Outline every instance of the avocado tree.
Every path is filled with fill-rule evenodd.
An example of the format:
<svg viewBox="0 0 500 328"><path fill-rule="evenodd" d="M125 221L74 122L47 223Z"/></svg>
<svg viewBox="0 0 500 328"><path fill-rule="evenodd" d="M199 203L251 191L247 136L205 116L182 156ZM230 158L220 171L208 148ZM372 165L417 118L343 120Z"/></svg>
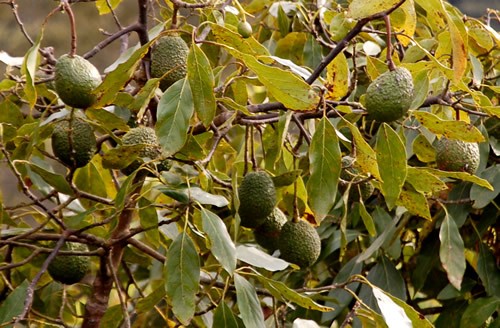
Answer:
<svg viewBox="0 0 500 328"><path fill-rule="evenodd" d="M25 31L16 0L0 1L1 10L10 9L18 22L18 35L30 43L21 62L4 54L0 57L8 65L0 81L0 156L4 171L14 176L18 188L2 188L2 193L18 193L24 197L13 205L0 201L0 326L129 327L500 327L499 163L500 145L500 35L489 24L500 16L492 9L481 19L468 17L444 0L290 1L77 0L45 1L53 9L34 36ZM77 32L86 25L72 14L84 6L96 6L96 14L117 22L117 31L104 36L86 53L79 52ZM68 54L58 57L44 35L45 25L56 15L68 15ZM97 74L92 58L112 44L125 41L135 35L139 41L114 54L114 63ZM122 26L117 9L134 4L136 22ZM257 182L241 184L254 171Z"/></svg>

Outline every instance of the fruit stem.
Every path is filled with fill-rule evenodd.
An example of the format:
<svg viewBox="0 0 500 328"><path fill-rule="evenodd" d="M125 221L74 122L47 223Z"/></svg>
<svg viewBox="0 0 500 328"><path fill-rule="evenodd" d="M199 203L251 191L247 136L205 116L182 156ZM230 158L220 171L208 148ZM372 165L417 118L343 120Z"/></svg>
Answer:
<svg viewBox="0 0 500 328"><path fill-rule="evenodd" d="M390 19L389 15L384 15L384 20L386 25L387 51L386 55L388 66L390 71L394 71L396 68L394 63L392 59L392 40L391 26Z"/></svg>
<svg viewBox="0 0 500 328"><path fill-rule="evenodd" d="M77 36L76 29L75 18L70 5L68 4L67 0L62 0L61 3L62 3L62 7L67 13L70 21L71 39L71 46L69 54L70 57L74 57L76 55L77 43Z"/></svg>

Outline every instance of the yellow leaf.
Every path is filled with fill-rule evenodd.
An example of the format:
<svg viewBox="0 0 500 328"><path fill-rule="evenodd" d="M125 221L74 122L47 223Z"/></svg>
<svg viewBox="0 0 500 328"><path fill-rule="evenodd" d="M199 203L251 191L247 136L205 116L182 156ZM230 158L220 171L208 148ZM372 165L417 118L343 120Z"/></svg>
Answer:
<svg viewBox="0 0 500 328"><path fill-rule="evenodd" d="M392 24L396 32L402 33L407 36L399 35L396 36L399 41L405 46L408 46L411 40L405 36L413 37L416 29L416 14L415 9L414 0L408 0L400 6L392 15L391 13ZM398 17L403 16L403 20L397 19L392 18L394 17Z"/></svg>
<svg viewBox="0 0 500 328"><path fill-rule="evenodd" d="M464 121L448 120L444 120L433 114L428 112L418 111L414 111L413 114L420 123L432 132L439 135L443 135L450 139L456 139L468 142L480 142L484 141L484 137L480 131L475 126L471 125Z"/></svg>
<svg viewBox="0 0 500 328"><path fill-rule="evenodd" d="M347 94L349 87L349 69L347 60L344 54L340 53L327 67L327 71L325 87L328 89L327 98L335 100L341 99L343 97Z"/></svg>
<svg viewBox="0 0 500 328"><path fill-rule="evenodd" d="M348 13L348 17L356 19L361 19L387 10L391 8L400 2L399 0L376 0L370 1L368 5L366 0L353 0L349 6Z"/></svg>

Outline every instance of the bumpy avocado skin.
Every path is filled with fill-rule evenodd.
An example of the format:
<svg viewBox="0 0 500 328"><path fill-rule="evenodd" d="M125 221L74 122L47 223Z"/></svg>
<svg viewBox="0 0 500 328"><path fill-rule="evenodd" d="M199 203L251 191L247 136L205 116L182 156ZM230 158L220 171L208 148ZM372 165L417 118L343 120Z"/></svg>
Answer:
<svg viewBox="0 0 500 328"><path fill-rule="evenodd" d="M459 140L448 139L443 137L436 142L436 160L437 166L440 170L458 172L467 172L471 174L475 173L479 166L480 157L478 144L466 142Z"/></svg>
<svg viewBox="0 0 500 328"><path fill-rule="evenodd" d="M240 204L238 211L241 219L241 225L248 228L255 228L264 223L266 218L273 210L276 204L276 192L274 184L270 176L265 171L254 171L245 175L239 188L238 193Z"/></svg>
<svg viewBox="0 0 500 328"><path fill-rule="evenodd" d="M67 285L70 285L81 281L86 274L90 267L90 258L87 256L75 256L77 255L69 256L57 255L48 266L48 272L53 279ZM59 249L62 251L85 252L89 250L87 245L79 243L67 242Z"/></svg>
<svg viewBox="0 0 500 328"><path fill-rule="evenodd" d="M97 99L95 95L91 93L102 81L100 74L96 67L82 57L75 55L73 58L68 55L62 55L57 61L55 68L55 89L60 98L66 105L77 108L85 108L89 107L95 103Z"/></svg>
<svg viewBox="0 0 500 328"><path fill-rule="evenodd" d="M169 35L159 39L156 44L152 49L151 54L151 76L158 79L168 72L170 72L160 81L160 89L165 90L177 81L185 77L187 73L187 59L189 48L184 40L180 37L176 35Z"/></svg>
<svg viewBox="0 0 500 328"><path fill-rule="evenodd" d="M367 88L365 99L365 106L370 118L380 122L391 122L404 116L410 107L414 97L414 87L411 74L406 68L400 67L392 71L386 72L377 77Z"/></svg>
<svg viewBox="0 0 500 328"><path fill-rule="evenodd" d="M342 165L343 169L341 171L340 178L343 180L356 182L365 178L359 175L359 170L356 166L353 158L349 156L344 156L342 159ZM374 190L374 187L372 183L367 181L355 184L352 184L349 190L349 198L355 201L360 199L360 193L362 200L367 200L372 194ZM345 192L348 187L341 185L340 188L341 192Z"/></svg>
<svg viewBox="0 0 500 328"><path fill-rule="evenodd" d="M255 242L270 252L273 252L279 248L279 237L283 226L287 221L285 214L277 207L275 207L271 214L267 216L263 223L258 227L254 231Z"/></svg>
<svg viewBox="0 0 500 328"><path fill-rule="evenodd" d="M122 138L122 145L129 145L145 144L145 147L141 149L138 155L142 158L156 159L161 156L162 152L154 129L147 127L143 126L139 126L128 131ZM142 163L142 160L137 160L122 170L122 173L128 175L138 169Z"/></svg>
<svg viewBox="0 0 500 328"><path fill-rule="evenodd" d="M97 149L96 140L93 130L90 124L78 117L74 117L72 120L65 120L61 121L56 124L51 137L52 148L55 156L61 160L67 167L77 168L85 166L92 158Z"/></svg>
<svg viewBox="0 0 500 328"><path fill-rule="evenodd" d="M315 263L319 256L321 251L321 240L315 228L307 222L303 220L299 220L298 222L289 221L282 226L279 242L280 257L288 262L296 264L303 269L309 267Z"/></svg>

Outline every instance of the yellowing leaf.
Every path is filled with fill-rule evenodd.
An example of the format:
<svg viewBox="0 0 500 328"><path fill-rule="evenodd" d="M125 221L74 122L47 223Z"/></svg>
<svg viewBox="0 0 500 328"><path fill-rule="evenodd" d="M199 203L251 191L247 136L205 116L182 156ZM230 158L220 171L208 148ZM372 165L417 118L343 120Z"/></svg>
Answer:
<svg viewBox="0 0 500 328"><path fill-rule="evenodd" d="M116 9L116 7L124 0L96 0L96 6L100 15L108 14L111 13L111 9ZM109 6L108 4L109 2Z"/></svg>
<svg viewBox="0 0 500 328"><path fill-rule="evenodd" d="M420 123L432 132L439 135L442 135L450 139L456 139L468 142L480 142L484 141L484 137L476 127L463 121L449 120L444 120L431 113L422 111L414 111L413 114Z"/></svg>
<svg viewBox="0 0 500 328"><path fill-rule="evenodd" d="M442 190L446 190L447 186L444 182L435 175L428 171L417 167L407 167L407 176L406 181L410 183L414 187L416 191L426 194L432 194Z"/></svg>
<svg viewBox="0 0 500 328"><path fill-rule="evenodd" d="M261 44L253 38L244 38L239 34L228 29L222 26L214 24L210 24L213 33L216 41L222 45L228 47L237 51L243 53L256 56L268 56L270 55L267 49Z"/></svg>
<svg viewBox="0 0 500 328"><path fill-rule="evenodd" d="M400 206L404 206L411 214L417 215L428 220L431 220L431 217L429 207L427 200L423 194L410 188L405 185L402 190L396 203L396 204Z"/></svg>
<svg viewBox="0 0 500 328"><path fill-rule="evenodd" d="M369 2L368 4L366 0L353 0L349 6L348 12L348 16L355 19L361 19L372 15L381 12L385 11L391 8L400 2L400 0L374 0Z"/></svg>
<svg viewBox="0 0 500 328"><path fill-rule="evenodd" d="M349 87L349 68L347 60L344 54L340 53L327 67L327 70L325 86L328 89L327 96L330 99L337 100L342 98L347 94Z"/></svg>
<svg viewBox="0 0 500 328"><path fill-rule="evenodd" d="M421 168L421 170L424 170L429 172L436 176L443 177L458 179L465 181L472 182L478 185L486 188L490 190L494 190L494 189L488 181L466 172L454 172L442 171L437 169L427 168Z"/></svg>
<svg viewBox="0 0 500 328"><path fill-rule="evenodd" d="M456 223L446 211L446 215L441 225L439 236L441 242L439 255L441 262L447 274L449 282L458 290L460 290L466 267L466 261L464 253L464 243L463 241ZM446 210L446 208L442 207Z"/></svg>
<svg viewBox="0 0 500 328"><path fill-rule="evenodd" d="M395 31L399 33L403 33L405 35L396 35L397 39L406 47L412 40L405 36L413 37L416 29L416 16L414 0L406 0L396 11L391 14L391 22L393 27ZM399 16L403 16L402 19L393 19L394 16Z"/></svg>

